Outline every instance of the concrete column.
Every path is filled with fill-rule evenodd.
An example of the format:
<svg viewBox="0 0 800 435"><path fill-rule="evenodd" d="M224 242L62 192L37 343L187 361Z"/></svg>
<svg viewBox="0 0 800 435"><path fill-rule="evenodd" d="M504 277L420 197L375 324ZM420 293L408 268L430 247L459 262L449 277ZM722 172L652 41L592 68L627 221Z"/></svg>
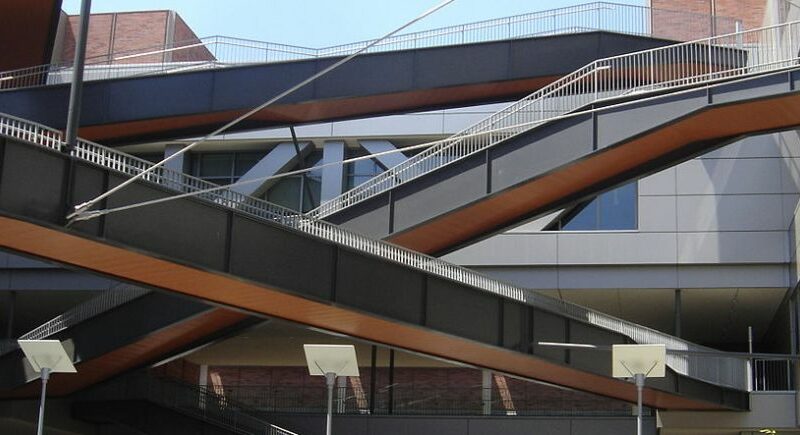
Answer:
<svg viewBox="0 0 800 435"><path fill-rule="evenodd" d="M397 149L389 140L360 140L359 142L363 148L371 154L378 154L390 151L396 151ZM382 165L387 168L391 168L407 160L407 157L401 152L397 151L390 154L376 156L375 158Z"/></svg>
<svg viewBox="0 0 800 435"><path fill-rule="evenodd" d="M288 142L286 143L280 143L249 170L239 178L238 182L243 182L253 180L252 183L232 187L233 190L246 195L255 196L259 196L266 192L268 189L279 181L275 179L269 180L256 181L254 180L269 177L284 172L288 171L295 167L302 157L307 155L313 150L313 146L307 142L299 144L300 154L299 156L293 143Z"/></svg>
<svg viewBox="0 0 800 435"><path fill-rule="evenodd" d="M344 173L344 164L335 164L330 166L326 166L322 168L321 203L329 200L341 195L343 191ZM343 161L345 156L345 143L342 141L325 141L323 151L323 164L335 163Z"/></svg>
<svg viewBox="0 0 800 435"><path fill-rule="evenodd" d="M482 370L482 389L481 394L482 406L482 415L491 415L492 411L492 372L488 370Z"/></svg>
<svg viewBox="0 0 800 435"><path fill-rule="evenodd" d="M165 168L179 172L186 172L186 154L184 153L173 159L169 161L164 164ZM178 152L186 146L182 144L169 144L165 147L164 154L164 158L167 158Z"/></svg>

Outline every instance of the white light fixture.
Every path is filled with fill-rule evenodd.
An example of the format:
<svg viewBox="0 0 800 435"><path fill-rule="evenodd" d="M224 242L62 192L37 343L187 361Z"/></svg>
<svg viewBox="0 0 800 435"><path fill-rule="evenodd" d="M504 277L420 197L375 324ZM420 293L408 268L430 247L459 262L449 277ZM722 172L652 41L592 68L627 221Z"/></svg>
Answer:
<svg viewBox="0 0 800 435"><path fill-rule="evenodd" d="M665 377L665 369L666 347L662 344L646 345L612 345L612 376L616 378L633 378L637 388L637 434L642 435L642 398L643 388L647 377Z"/></svg>
<svg viewBox="0 0 800 435"><path fill-rule="evenodd" d="M27 359L34 370L40 373L42 385L40 403L37 434L42 435L47 382L51 373L76 373L77 371L73 364L71 359L67 354L63 346L59 340L17 340L20 346Z"/></svg>
<svg viewBox="0 0 800 435"><path fill-rule="evenodd" d="M331 435L332 419L332 407L333 387L337 376L359 376L358 366L355 349L353 345L304 344L304 350L310 375L315 376L325 376L328 393L328 407L326 423L326 434Z"/></svg>

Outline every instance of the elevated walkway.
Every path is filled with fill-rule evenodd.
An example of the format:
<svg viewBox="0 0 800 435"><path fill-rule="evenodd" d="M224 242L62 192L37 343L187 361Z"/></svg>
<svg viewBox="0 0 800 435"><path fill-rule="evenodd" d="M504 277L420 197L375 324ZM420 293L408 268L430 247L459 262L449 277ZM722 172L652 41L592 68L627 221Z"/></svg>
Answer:
<svg viewBox="0 0 800 435"><path fill-rule="evenodd" d="M541 341L565 341L601 343L662 342L676 350L704 350L698 346L643 327L486 278L471 271L370 239L230 191L198 198L187 198L113 214L66 228L63 215L70 204L88 199L136 172L139 160L84 141L69 155L61 152L56 132L16 121L14 135L40 145L6 137L3 141L0 174L0 240L3 248L103 274L122 280L187 295L240 310L280 318L368 340L629 401L635 400L635 386L609 377L610 361L607 355L556 350L537 345ZM648 406L666 409L743 409L747 407L746 364L720 356L703 365L692 364L690 356L674 356L668 378L651 383L644 400ZM162 171L108 199L109 207L170 195L178 190L203 188L193 179ZM35 379L31 373L14 379L19 386ZM91 360L99 366L114 363L103 355ZM81 366L70 382L81 382ZM451 310L454 299L459 301L460 310ZM53 389L64 380L53 378Z"/></svg>
<svg viewBox="0 0 800 435"><path fill-rule="evenodd" d="M240 130L388 114L512 100L538 89L594 59L667 45L674 42L649 37L599 32L591 32L396 51L361 55L333 72L256 114L234 128ZM342 57L326 57L183 72L86 82L84 86L80 136L109 144L190 136L207 133L334 63ZM69 84L0 91L0 111L61 129L66 125Z"/></svg>
<svg viewBox="0 0 800 435"><path fill-rule="evenodd" d="M622 56L598 60L479 123L313 210L309 215L422 252L438 255L453 250L499 231L515 223L576 203L617 185L676 164L744 136L800 126L800 113L794 109L800 97L796 86L798 78L797 50L781 39L800 29L797 22ZM639 73L632 79L631 70Z"/></svg>

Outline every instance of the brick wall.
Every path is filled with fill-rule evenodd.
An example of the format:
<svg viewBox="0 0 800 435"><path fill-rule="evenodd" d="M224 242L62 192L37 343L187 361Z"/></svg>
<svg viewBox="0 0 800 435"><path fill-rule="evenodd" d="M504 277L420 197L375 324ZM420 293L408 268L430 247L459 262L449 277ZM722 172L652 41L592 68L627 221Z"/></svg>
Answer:
<svg viewBox="0 0 800 435"><path fill-rule="evenodd" d="M463 368L396 367L394 375L394 405L397 412L454 412L470 410L479 414L481 407L482 371L473 369ZM306 367L209 366L209 376L218 375L226 392L251 401L257 406L260 401L271 395L270 404L287 403L298 408L320 406L324 400L325 384L323 376L309 376ZM512 411L523 413L527 410L552 411L601 411L625 413L631 409L629 404L586 393L495 375L492 384L495 412ZM387 367L378 367L376 371L376 410L385 410L388 405L389 371ZM369 367L360 367L360 384L365 398L370 397L371 375ZM350 406L357 406L354 400L359 395L353 391L355 385L351 379L348 383L348 395L353 401ZM213 385L209 378L208 385Z"/></svg>
<svg viewBox="0 0 800 435"><path fill-rule="evenodd" d="M745 29L757 28L763 25L765 11L767 0L714 0L717 19L711 20L712 0L651 0L652 12L652 30L654 36L675 40L689 40L709 37L712 33L717 35L729 33L736 31L734 21L727 18L741 19ZM684 13L669 12L678 11Z"/></svg>
<svg viewBox="0 0 800 435"><path fill-rule="evenodd" d="M149 51L159 49L173 42L167 40L170 11L147 11L138 12L91 14L87 44L87 63L92 63L92 60L111 60L110 53L122 53L130 51L143 50ZM71 62L74 56L75 46L79 23L79 15L68 16L68 25L65 31L62 49L59 59L66 62ZM212 55L204 46L175 52L171 55L173 61L214 60ZM199 41L196 35L182 19L176 14L174 25L174 42L189 44ZM161 54L119 59L111 63L141 63L162 62L165 57Z"/></svg>
<svg viewBox="0 0 800 435"><path fill-rule="evenodd" d="M192 29L188 26L180 16L176 14L174 26L174 40L175 46L179 46L190 45L200 41ZM176 62L187 61L198 61L213 60L215 56L205 47L194 47L189 49L174 51L171 59Z"/></svg>

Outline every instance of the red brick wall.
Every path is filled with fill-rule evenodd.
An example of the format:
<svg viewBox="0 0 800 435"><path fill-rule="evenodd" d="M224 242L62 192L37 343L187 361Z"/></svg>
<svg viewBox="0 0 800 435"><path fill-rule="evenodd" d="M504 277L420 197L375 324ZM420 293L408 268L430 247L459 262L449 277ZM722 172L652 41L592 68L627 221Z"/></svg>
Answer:
<svg viewBox="0 0 800 435"><path fill-rule="evenodd" d="M654 36L676 40L689 40L703 38L710 36L712 32L717 35L729 33L736 31L734 22L724 17L740 19L745 29L757 28L762 26L766 5L766 0L715 0L716 14L718 18L712 21L710 16L712 11L712 0L651 0L652 11L652 29ZM675 11L686 12L682 14L667 11Z"/></svg>
<svg viewBox="0 0 800 435"><path fill-rule="evenodd" d="M174 33L174 42L175 46L190 45L200 41L198 37L184 21L180 16L176 14ZM171 59L176 62L187 61L197 61L212 60L215 58L206 47L194 47L189 49L174 51Z"/></svg>
<svg viewBox="0 0 800 435"><path fill-rule="evenodd" d="M96 58L107 58L111 47L110 43L112 38L113 14L97 14L90 17L86 53L87 63ZM76 40L79 29L79 16L69 16L62 53L61 58L64 62L71 63L74 58Z"/></svg>
<svg viewBox="0 0 800 435"><path fill-rule="evenodd" d="M394 374L395 392L395 407L399 412L421 410L455 410L458 405L463 410L465 406L475 412L480 412L482 375L480 370L457 368L397 367ZM500 376L501 380L492 380L492 396L495 401L495 411L549 410L604 411L626 412L630 410L630 404L586 393L553 387L543 384ZM323 399L325 388L324 378L317 376L309 376L306 367L275 367L211 366L208 371L219 375L222 385L229 394L236 392L246 400L255 400L268 392L282 391L285 397L296 397L299 393L307 407ZM376 399L378 408L386 407L388 400L389 372L387 367L381 367L376 370ZM369 367L361 367L360 382L367 399L371 383ZM510 402L503 402L501 388L506 388ZM348 385L348 397L354 397L352 381ZM298 401L295 406L303 405ZM243 389L236 387L253 387Z"/></svg>
<svg viewBox="0 0 800 435"><path fill-rule="evenodd" d="M168 11L151 11L146 12L121 13L116 15L116 24L114 31L113 51L117 53L142 49L162 49L166 41ZM125 59L117 63L138 63L161 62L163 58L163 54L152 55Z"/></svg>
<svg viewBox="0 0 800 435"><path fill-rule="evenodd" d="M100 60L110 60L110 53L122 53L130 51L143 50L148 51L163 48L167 43L167 27L169 23L170 11L148 11L120 13L94 14L90 17L89 32L87 42L87 63ZM79 24L79 16L69 16L68 20L69 24L65 32L61 59L65 62L71 62L74 56L75 42ZM172 61L214 60L212 55L204 46L175 52L172 56ZM196 35L177 14L174 26L174 42L193 43L199 41ZM161 62L165 57L161 54L157 54L117 60L112 63L142 63Z"/></svg>

